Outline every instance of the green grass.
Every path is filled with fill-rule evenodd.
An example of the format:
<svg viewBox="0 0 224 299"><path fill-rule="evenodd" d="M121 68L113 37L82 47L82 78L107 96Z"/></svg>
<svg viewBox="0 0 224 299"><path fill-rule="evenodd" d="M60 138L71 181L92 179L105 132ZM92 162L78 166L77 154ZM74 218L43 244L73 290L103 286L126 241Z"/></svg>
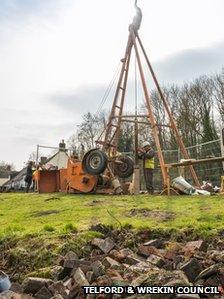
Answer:
<svg viewBox="0 0 224 299"><path fill-rule="evenodd" d="M145 196L115 196L81 195L49 194L42 195L34 194L15 194L0 194L0 268L8 273L13 280L21 282L27 276L36 276L54 278L54 266L58 264L59 257L71 250L77 253L79 257L89 256L91 249L89 242L96 237L103 237L102 233L93 230L95 225L100 223L115 228L132 229L122 241L124 247L129 246L135 251L136 246L138 230L147 230L151 238L162 236L169 237L170 241L191 239L200 237L205 238L210 238L224 232L224 196L203 197L193 197L181 196L177 197Z"/></svg>
<svg viewBox="0 0 224 299"><path fill-rule="evenodd" d="M154 196L154 197L144 195L138 196L114 196L92 195L81 195L47 194L42 195L34 194L15 194L0 194L0 237L17 234L16 235L24 236L28 234L57 235L68 233L74 233L87 230L93 225L100 223L107 225L120 226L126 227L130 225L135 229L139 229L144 228L163 233L170 232L191 231L198 235L205 236L215 235L220 231L224 229L224 211L223 206L224 200L224 196L200 197L177 196L169 197Z"/></svg>

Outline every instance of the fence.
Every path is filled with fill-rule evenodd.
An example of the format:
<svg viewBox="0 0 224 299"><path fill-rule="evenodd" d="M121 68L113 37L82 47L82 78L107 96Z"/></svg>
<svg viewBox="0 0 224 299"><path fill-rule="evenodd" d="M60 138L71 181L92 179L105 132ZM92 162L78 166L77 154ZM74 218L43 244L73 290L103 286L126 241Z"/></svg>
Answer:
<svg viewBox="0 0 224 299"><path fill-rule="evenodd" d="M200 159L210 158L215 157L221 157L221 146L220 139L216 140L200 144L193 146L187 148L190 158L199 160ZM220 178L223 173L223 164L220 162L216 162L214 163L210 163L195 165L194 168L198 176L200 182L205 181L210 181L214 185L220 186ZM180 150L165 150L163 151L165 162L168 163L175 163L180 161L183 157ZM155 185L157 188L161 188L161 183L162 179L160 171L158 167L155 171ZM175 177L179 176L179 172L178 168L172 168L170 171L171 178L175 178ZM191 183L193 183L192 179L189 172L189 168L186 166L185 176L187 180Z"/></svg>
<svg viewBox="0 0 224 299"><path fill-rule="evenodd" d="M209 142L200 144L193 146L187 148L189 154L192 159L197 159L197 160L206 158L215 157L221 157L221 144L220 140L216 140ZM210 181L214 185L220 186L220 178L223 173L223 164L220 162L213 163L208 163L194 166L200 182L204 181ZM179 162L183 157L181 154L180 150L164 150L163 153L166 164ZM156 167L154 175L154 182L155 188L161 190L162 186L162 178L160 168ZM59 149L56 147L39 146L38 149L44 150L45 156L49 157ZM180 175L178 168L172 168L170 171L171 178L174 178ZM188 167L186 167L185 178L191 183L193 183L192 179L190 175ZM145 189L143 174L141 174L141 189ZM156 157L156 165L160 165L158 160ZM125 153L131 155L133 153ZM73 149L69 149L70 152Z"/></svg>

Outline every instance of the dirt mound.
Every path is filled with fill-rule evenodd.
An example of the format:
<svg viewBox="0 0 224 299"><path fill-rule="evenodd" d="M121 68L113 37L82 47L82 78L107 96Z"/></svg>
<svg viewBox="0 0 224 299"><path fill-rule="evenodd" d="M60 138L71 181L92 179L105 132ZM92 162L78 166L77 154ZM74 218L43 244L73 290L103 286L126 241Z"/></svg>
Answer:
<svg viewBox="0 0 224 299"><path fill-rule="evenodd" d="M28 299L37 298L47 298L51 299L56 298L86 298L83 293L82 287L91 285L98 286L124 286L129 285L133 286L158 285L177 286L182 285L187 286L199 284L205 286L210 285L220 287L224 284L224 242L212 244L200 239L195 241L180 243L176 243L161 239L148 240L146 243L139 240L135 249L131 249L118 244L114 238L110 237L104 237L100 238L94 238L85 245L89 248L88 254L81 258L75 251L68 251L64 256L60 256L57 265L51 268L52 275L51 279L30 277L26 278L21 285L13 283L10 295L21 294L21 293L31 295ZM150 296L151 299L160 299L167 298L162 295L154 297L154 295ZM96 298L109 298L102 295L93 297ZM126 298L129 296L121 296L117 295L116 298ZM219 298L221 297L212 295L208 298ZM99 226L95 229L104 230L105 228ZM111 235L117 235L112 230ZM171 298L178 298L174 296Z"/></svg>
<svg viewBox="0 0 224 299"><path fill-rule="evenodd" d="M175 215L174 213L170 212L163 211L157 210L151 210L146 208L144 209L133 209L127 212L126 215L129 217L138 217L151 218L155 218L162 221L168 221L174 219Z"/></svg>
<svg viewBox="0 0 224 299"><path fill-rule="evenodd" d="M58 210L48 210L46 211L38 211L33 213L32 216L33 217L39 217L46 216L54 214L58 214L61 212Z"/></svg>
<svg viewBox="0 0 224 299"><path fill-rule="evenodd" d="M92 285L97 286L122 286L129 285L133 286L156 285L204 285L220 286L224 285L224 243L223 238L217 237L208 241L192 237L190 241L182 238L181 241L172 241L171 237L163 237L153 238L152 232L146 230L137 232L133 229L117 229L99 224L91 227L88 238L81 233L61 236L63 245L59 243L59 238L54 246L48 242L46 246L41 242L31 238L29 248L27 245L22 249L20 245L15 252L16 240L7 245L6 242L0 243L0 267L7 272L12 280L18 282L13 284L11 291L18 294L32 294L28 299L50 298L86 298L82 292L82 286ZM21 280L17 279L21 268L25 274ZM53 251L60 245L60 251ZM39 251L35 252L38 246L42 246ZM51 260L49 254L54 253ZM102 296L93 298L107 298ZM161 295L159 299L166 298ZM221 298L212 296L208 298ZM115 298L127 298L118 296ZM26 271L30 267L29 273ZM151 299L156 299L152 295Z"/></svg>

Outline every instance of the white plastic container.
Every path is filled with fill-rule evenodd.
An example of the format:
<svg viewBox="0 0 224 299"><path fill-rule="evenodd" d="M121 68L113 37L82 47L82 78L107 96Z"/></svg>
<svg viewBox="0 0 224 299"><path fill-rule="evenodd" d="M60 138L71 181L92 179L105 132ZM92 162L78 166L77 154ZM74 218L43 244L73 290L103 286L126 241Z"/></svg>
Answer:
<svg viewBox="0 0 224 299"><path fill-rule="evenodd" d="M0 271L0 293L7 291L10 289L11 285L8 275L7 276L4 272Z"/></svg>
<svg viewBox="0 0 224 299"><path fill-rule="evenodd" d="M188 195L194 195L196 193L196 189L191 185L181 176L176 178L172 181L172 187L173 187L178 190Z"/></svg>

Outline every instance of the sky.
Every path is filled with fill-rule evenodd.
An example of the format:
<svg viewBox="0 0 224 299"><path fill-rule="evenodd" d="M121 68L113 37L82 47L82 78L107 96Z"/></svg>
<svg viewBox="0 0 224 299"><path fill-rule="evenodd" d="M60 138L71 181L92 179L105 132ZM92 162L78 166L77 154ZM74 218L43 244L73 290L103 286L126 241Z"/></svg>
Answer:
<svg viewBox="0 0 224 299"><path fill-rule="evenodd" d="M67 140L75 131L84 113L91 112L96 112L107 87L116 70L120 60L123 56L128 34L128 27L135 13L133 4L134 0L0 0L0 160L10 162L20 169L28 159L31 152L35 151L37 144L53 146L57 146L61 139ZM224 26L223 22L224 0L155 0L139 0L138 2L143 11L143 21L139 33L161 84L181 84L203 74L210 74L220 71L224 64ZM107 101L107 109L112 101ZM131 74L131 81L135 74Z"/></svg>

